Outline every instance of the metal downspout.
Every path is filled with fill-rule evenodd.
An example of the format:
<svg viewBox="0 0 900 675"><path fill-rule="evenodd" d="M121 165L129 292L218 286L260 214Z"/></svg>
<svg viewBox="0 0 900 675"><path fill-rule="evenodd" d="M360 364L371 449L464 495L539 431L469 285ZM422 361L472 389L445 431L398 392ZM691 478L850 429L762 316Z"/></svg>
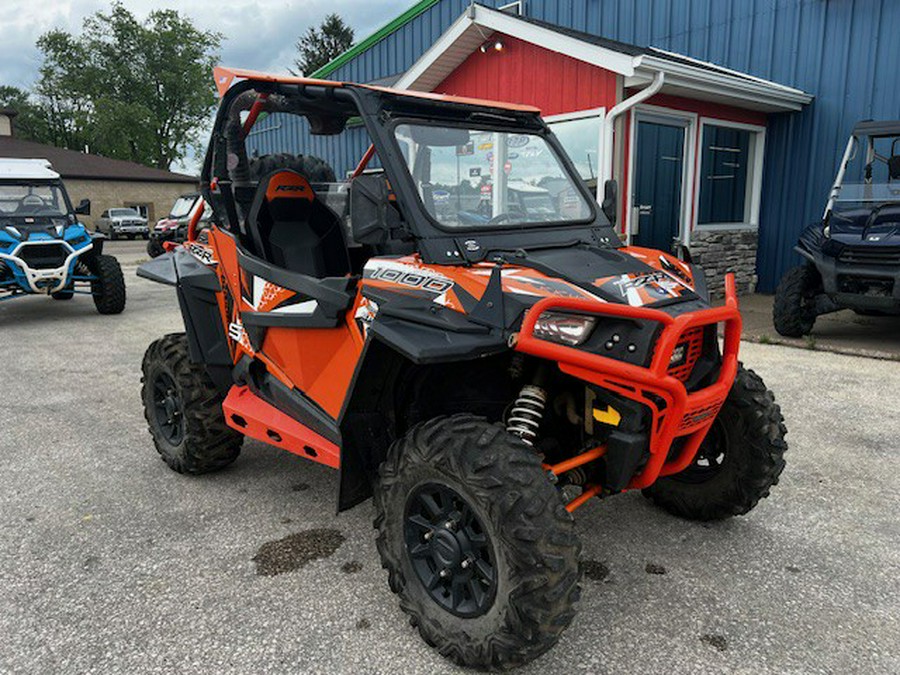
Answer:
<svg viewBox="0 0 900 675"><path fill-rule="evenodd" d="M611 179L613 175L613 147L614 127L617 118L638 104L657 94L664 84L665 74L661 71L657 71L652 81L649 85L632 96L620 102L610 109L604 120L603 139L602 181L598 182L598 193L602 194L601 190L606 181ZM626 233L626 237L630 237L630 233Z"/></svg>

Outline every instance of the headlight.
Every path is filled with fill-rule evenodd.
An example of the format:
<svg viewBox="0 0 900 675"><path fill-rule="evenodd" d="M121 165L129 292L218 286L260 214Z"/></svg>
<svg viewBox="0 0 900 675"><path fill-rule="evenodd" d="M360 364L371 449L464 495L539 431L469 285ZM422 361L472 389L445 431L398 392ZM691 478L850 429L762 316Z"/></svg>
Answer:
<svg viewBox="0 0 900 675"><path fill-rule="evenodd" d="M549 311L545 311L536 320L533 333L538 338L571 346L575 346L584 342L590 334L596 322L595 317Z"/></svg>

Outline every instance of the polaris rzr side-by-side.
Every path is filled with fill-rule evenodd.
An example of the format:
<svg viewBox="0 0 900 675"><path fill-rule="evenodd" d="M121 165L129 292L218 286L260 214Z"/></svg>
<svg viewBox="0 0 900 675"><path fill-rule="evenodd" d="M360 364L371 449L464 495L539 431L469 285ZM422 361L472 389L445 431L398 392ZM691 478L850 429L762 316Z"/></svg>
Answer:
<svg viewBox="0 0 900 675"><path fill-rule="evenodd" d="M851 309L863 315L900 315L900 121L862 121L855 126L845 150L821 221L804 229L795 250L806 260L785 274L776 291L773 313L774 327L782 336L799 337L811 333L817 316L843 309ZM848 174L855 162L861 163L861 182L846 181Z"/></svg>
<svg viewBox="0 0 900 675"><path fill-rule="evenodd" d="M113 256L102 254L104 235L89 233L76 217L90 214L90 201L85 199L73 209L60 177L45 159L0 159L0 301L31 294L46 294L57 300L68 300L81 293L91 295L100 314L116 314L123 311L125 304L125 283L118 261Z"/></svg>
<svg viewBox="0 0 900 675"><path fill-rule="evenodd" d="M601 210L536 108L352 84L216 69L222 99L201 177L203 198L214 208L213 223L198 240L194 226L202 211L196 207L186 244L139 267L138 274L175 287L187 331L153 341L144 356L142 393L148 427L159 455L177 472L198 474L223 468L237 459L245 436L340 470L338 509L344 511L374 496L377 547L391 588L426 642L457 663L484 668L514 668L549 650L572 620L579 595L579 543L572 514L589 500L637 489L671 514L708 521L746 513L767 495L784 468L785 430L779 408L761 379L738 362L741 321L732 277L727 278L725 305L711 307L702 270L663 252L622 245L609 218L615 215L612 183ZM279 115L299 115L300 144L346 148L342 135L367 132L372 145L344 183L321 158L274 154L252 159L250 131L263 112L275 126Z"/></svg>

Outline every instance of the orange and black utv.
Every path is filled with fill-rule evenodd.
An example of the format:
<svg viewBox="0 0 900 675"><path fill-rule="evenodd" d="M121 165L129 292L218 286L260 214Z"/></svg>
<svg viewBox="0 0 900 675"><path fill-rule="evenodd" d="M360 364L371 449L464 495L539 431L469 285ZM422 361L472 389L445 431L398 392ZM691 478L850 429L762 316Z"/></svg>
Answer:
<svg viewBox="0 0 900 675"><path fill-rule="evenodd" d="M377 546L392 589L426 642L461 665L501 669L523 664L548 650L572 620L579 593L579 544L572 513L590 499L637 489L667 511L687 519L710 520L748 513L767 494L784 467L785 430L779 408L760 378L738 362L741 321L732 278L726 279L724 305L712 307L702 270L666 253L622 245L611 223L616 211L612 198L600 208L535 108L374 87L220 69L215 74L223 97L202 173L202 194L213 210L213 226L138 269L141 276L174 286L187 330L152 342L143 360L143 403L156 449L174 471L197 474L223 468L237 459L245 435L340 470L340 511L374 497ZM296 128L304 137L290 139L318 155L343 151L364 134L372 145L343 182L324 160L311 155L253 154L261 126L273 134ZM272 122L291 117L295 126Z"/></svg>

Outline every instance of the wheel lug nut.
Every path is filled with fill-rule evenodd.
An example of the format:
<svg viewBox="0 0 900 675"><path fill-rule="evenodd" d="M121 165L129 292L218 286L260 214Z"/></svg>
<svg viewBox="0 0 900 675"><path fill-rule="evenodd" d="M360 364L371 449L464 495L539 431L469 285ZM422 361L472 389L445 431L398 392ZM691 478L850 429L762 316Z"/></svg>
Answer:
<svg viewBox="0 0 900 675"><path fill-rule="evenodd" d="M424 541L428 541L432 539L434 533L431 530L424 533Z"/></svg>
<svg viewBox="0 0 900 675"><path fill-rule="evenodd" d="M460 565L462 569L467 569L470 565L471 563L469 559L465 559L461 561Z"/></svg>
<svg viewBox="0 0 900 675"><path fill-rule="evenodd" d="M448 569L442 569L438 575L442 578L448 578L451 574L450 570Z"/></svg>
<svg viewBox="0 0 900 675"><path fill-rule="evenodd" d="M455 521L451 520L449 520L445 523L444 527L447 529L451 530L455 530L457 525Z"/></svg>

